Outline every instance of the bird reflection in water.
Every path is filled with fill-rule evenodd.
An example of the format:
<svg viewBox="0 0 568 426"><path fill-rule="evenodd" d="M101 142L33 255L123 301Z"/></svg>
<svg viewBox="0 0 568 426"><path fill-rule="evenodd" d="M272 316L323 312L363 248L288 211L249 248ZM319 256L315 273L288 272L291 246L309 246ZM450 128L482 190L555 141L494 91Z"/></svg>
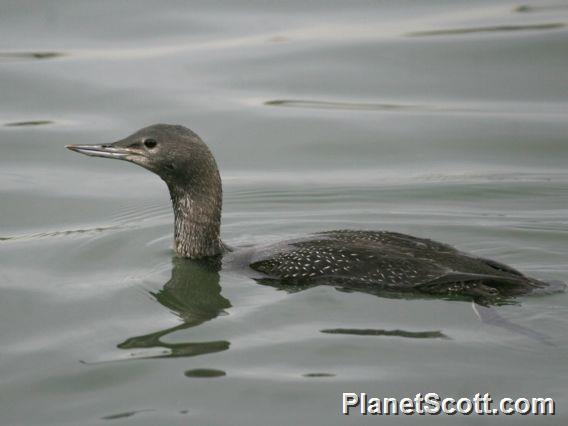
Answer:
<svg viewBox="0 0 568 426"><path fill-rule="evenodd" d="M176 326L144 335L132 337L119 344L118 348L128 350L150 350L163 349L162 353L141 357L148 358L160 358L189 357L228 350L231 342L223 340L200 342L166 343L163 338L176 332L198 326L225 313L225 310L231 307L231 303L221 295L220 276L221 258L218 256L204 260L192 260L174 257L171 278L158 292L149 292L154 299L181 319L182 323ZM324 334L397 337L417 339L449 339L449 337L440 331L418 331L371 329L338 328L319 330ZM477 300L476 312L483 308L482 314L489 311L490 315L479 315L483 321L542 342L550 344L547 337L537 332L510 323L499 316L489 303ZM336 287L338 291L370 293L376 296L397 299L415 299L416 295L397 293L369 291ZM292 293L306 290L314 286L297 286L281 285L269 280L254 279L259 283ZM516 303L510 299L502 299L497 305ZM456 296L457 300L467 300ZM421 298L431 298L425 295Z"/></svg>
<svg viewBox="0 0 568 426"><path fill-rule="evenodd" d="M150 292L153 298L180 318L183 322L176 326L145 335L132 337L119 344L118 348L127 350L164 348L164 353L149 357L156 358L188 357L223 351L229 348L230 342L223 340L200 342L174 343L166 343L163 338L178 331L195 327L215 318L232 306L229 301L221 295L221 287L219 283L219 271L222 263L218 257L200 261L177 258L173 258L173 267L170 280L158 292Z"/></svg>

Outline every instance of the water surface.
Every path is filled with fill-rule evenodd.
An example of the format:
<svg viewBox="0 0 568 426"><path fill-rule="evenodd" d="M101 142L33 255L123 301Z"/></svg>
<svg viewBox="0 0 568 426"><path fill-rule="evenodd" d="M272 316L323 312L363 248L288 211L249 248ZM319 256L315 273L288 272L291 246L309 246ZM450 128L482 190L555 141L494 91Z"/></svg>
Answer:
<svg viewBox="0 0 568 426"><path fill-rule="evenodd" d="M314 231L343 228L386 229L437 239L482 256L494 258L542 279L568 280L568 2L560 1L524 3L505 1L310 1L171 2L158 6L154 2L2 1L0 7L0 417L1 425L97 425L110 423L138 425L260 425L420 424L563 424L567 422L568 294L519 298L515 304L498 308L507 320L547 336L552 345L480 322L469 303L434 299L381 298L324 286L291 293L260 285L239 273L176 259L171 249L172 218L166 186L153 175L133 165L78 156L62 148L65 144L112 142L145 125L160 122L185 124L204 137L218 159L224 183L223 236L233 246L270 242ZM458 398L488 392L494 397L549 396L556 399L559 413L552 418L437 416L381 419L339 415L341 392L400 397L430 392Z"/></svg>

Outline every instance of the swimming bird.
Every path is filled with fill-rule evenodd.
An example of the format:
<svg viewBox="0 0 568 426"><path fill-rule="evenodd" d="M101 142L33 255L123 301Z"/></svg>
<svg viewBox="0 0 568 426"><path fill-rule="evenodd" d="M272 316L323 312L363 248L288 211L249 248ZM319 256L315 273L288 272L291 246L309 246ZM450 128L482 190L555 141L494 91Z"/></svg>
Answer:
<svg viewBox="0 0 568 426"><path fill-rule="evenodd" d="M548 285L544 282L527 276L513 268L498 262L462 252L444 243L395 232L381 231L343 230L326 231L287 241L235 251L222 242L220 235L222 200L222 183L216 162L208 147L196 133L181 125L156 124L141 129L127 137L111 144L91 145L67 145L68 149L90 156L123 160L136 164L158 175L168 186L174 213L174 246L176 254L193 260L217 256L227 256L252 271L261 282L276 282L284 286L328 284L365 291L378 290L452 296L464 296L488 300L529 293Z"/></svg>

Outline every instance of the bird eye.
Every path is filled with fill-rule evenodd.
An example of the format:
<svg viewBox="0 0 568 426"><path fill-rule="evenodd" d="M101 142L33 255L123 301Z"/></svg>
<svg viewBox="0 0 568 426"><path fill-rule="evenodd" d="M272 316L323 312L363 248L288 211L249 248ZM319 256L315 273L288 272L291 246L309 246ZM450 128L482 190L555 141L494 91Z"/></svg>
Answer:
<svg viewBox="0 0 568 426"><path fill-rule="evenodd" d="M144 145L148 148L153 148L157 145L157 141L154 139L147 139L144 141Z"/></svg>

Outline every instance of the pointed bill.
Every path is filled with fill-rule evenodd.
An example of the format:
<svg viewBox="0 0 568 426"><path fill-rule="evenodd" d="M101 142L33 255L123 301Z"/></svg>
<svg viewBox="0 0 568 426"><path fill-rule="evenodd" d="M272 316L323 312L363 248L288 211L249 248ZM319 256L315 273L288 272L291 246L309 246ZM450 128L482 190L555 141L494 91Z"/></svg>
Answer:
<svg viewBox="0 0 568 426"><path fill-rule="evenodd" d="M121 159L125 159L129 155L133 154L132 150L128 148L122 147L117 147L110 145L106 145L66 145L67 149L84 154L89 156L106 158Z"/></svg>

